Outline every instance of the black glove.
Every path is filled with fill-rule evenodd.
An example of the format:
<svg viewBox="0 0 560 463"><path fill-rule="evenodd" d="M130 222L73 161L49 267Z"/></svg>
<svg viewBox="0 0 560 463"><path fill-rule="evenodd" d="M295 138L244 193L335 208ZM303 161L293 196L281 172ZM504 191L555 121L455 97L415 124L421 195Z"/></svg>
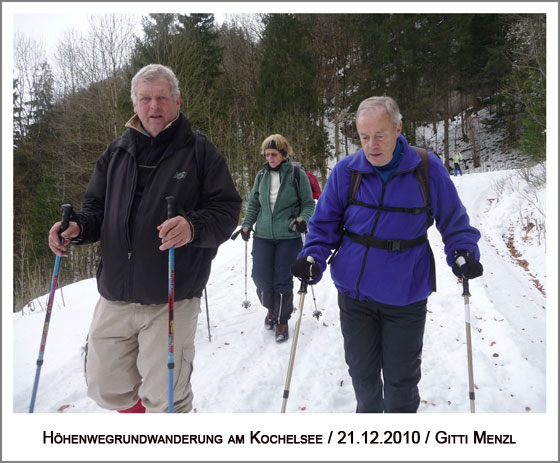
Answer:
<svg viewBox="0 0 560 463"><path fill-rule="evenodd" d="M250 239L250 235L251 229L247 227L242 227L240 231L241 236L244 241L248 241Z"/></svg>
<svg viewBox="0 0 560 463"><path fill-rule="evenodd" d="M469 279L473 279L482 275L483 273L483 268L482 264L478 261L467 251L463 250L458 250L460 251L455 251L454 256L455 259L452 266L452 270L455 275L459 278Z"/></svg>
<svg viewBox="0 0 560 463"><path fill-rule="evenodd" d="M297 218L290 221L289 226L288 226L291 231L301 233L306 233L307 231L307 224L302 218L299 222Z"/></svg>
<svg viewBox="0 0 560 463"><path fill-rule="evenodd" d="M314 280L320 276L320 271L319 267L311 256L307 256L299 259L294 262L291 267L291 271L292 275L301 279L309 280L308 279Z"/></svg>

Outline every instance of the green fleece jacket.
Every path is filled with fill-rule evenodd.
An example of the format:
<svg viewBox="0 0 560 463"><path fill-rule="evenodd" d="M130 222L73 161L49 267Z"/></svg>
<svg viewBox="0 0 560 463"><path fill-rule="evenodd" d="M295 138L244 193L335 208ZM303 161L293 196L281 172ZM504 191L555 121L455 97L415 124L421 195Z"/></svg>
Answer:
<svg viewBox="0 0 560 463"><path fill-rule="evenodd" d="M303 169L299 169L300 179L301 208L299 203L296 191L292 181L292 163L288 161L283 163L280 169L280 185L273 213L270 204L270 167L267 162L264 167L265 172L259 183L257 174L249 199L246 214L242 226L252 228L255 223L254 236L263 239L301 239L300 233L291 231L288 226L292 219L301 217L307 224L314 211L315 205L309 180Z"/></svg>

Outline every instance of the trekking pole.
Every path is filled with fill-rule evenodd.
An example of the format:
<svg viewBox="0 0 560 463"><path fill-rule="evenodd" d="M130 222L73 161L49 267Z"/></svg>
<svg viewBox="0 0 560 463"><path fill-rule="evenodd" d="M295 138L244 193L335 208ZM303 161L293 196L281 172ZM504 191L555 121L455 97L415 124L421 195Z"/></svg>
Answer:
<svg viewBox="0 0 560 463"><path fill-rule="evenodd" d="M313 317L317 318L318 321L321 316L322 316L322 313L319 309L318 311L313 285L311 287L312 294L315 310L312 315Z"/></svg>
<svg viewBox="0 0 560 463"><path fill-rule="evenodd" d="M207 320L208 330L208 334L209 342L211 342L210 324L209 317L208 301L207 294L207 290L205 286L204 292L206 305Z"/></svg>
<svg viewBox="0 0 560 463"><path fill-rule="evenodd" d="M48 301L42 336L38 358L36 363L37 367L32 391L32 395L29 409L29 413L33 413L35 404L41 370L47 338L55 293L57 285L60 265L60 261L61 257L57 255L56 257L50 288ZM62 207L62 217L59 235L68 228L70 219L74 215L71 204L64 204ZM64 238L60 238L63 245L65 241Z"/></svg>
<svg viewBox="0 0 560 463"><path fill-rule="evenodd" d="M243 306L247 310L251 305L248 299L247 294L247 271L248 267L247 262L247 256L248 250L247 252L248 245L248 241L245 241L245 299L242 303L242 308Z"/></svg>
<svg viewBox="0 0 560 463"><path fill-rule="evenodd" d="M251 305L250 301L248 300L247 293L247 255L248 241L245 241L245 295L245 299L242 303L242 307L246 309L250 307ZM242 228L241 228L231 235L231 240L235 240L242 230Z"/></svg>
<svg viewBox="0 0 560 463"><path fill-rule="evenodd" d="M314 304L315 310L312 315L314 317L318 320L322 315L322 311L318 310L315 296L314 289L313 285L311 285L311 290ZM304 244L305 244L306 233L301 233L303 245Z"/></svg>
<svg viewBox="0 0 560 463"><path fill-rule="evenodd" d="M285 413L287 402L294 363L296 350L304 303L305 296L307 292L308 280L303 278L298 294L300 294L299 307L299 316L295 328L293 337L290 357L287 375L283 395L283 399L281 413ZM307 259L312 263L314 262L313 258L310 255Z"/></svg>
<svg viewBox="0 0 560 463"><path fill-rule="evenodd" d="M463 293L465 304L466 337L467 341L468 366L469 386L469 391L470 405L471 413L475 413L475 397L474 384L473 371L472 348L471 337L470 314L470 306L469 299L470 295L469 290L468 279L463 278Z"/></svg>
<svg viewBox="0 0 560 463"><path fill-rule="evenodd" d="M174 398L173 395L174 368L174 245L168 251L168 334L168 368L169 372L168 413L173 413ZM172 219L175 215L175 199L172 195L165 198L167 202L167 220Z"/></svg>

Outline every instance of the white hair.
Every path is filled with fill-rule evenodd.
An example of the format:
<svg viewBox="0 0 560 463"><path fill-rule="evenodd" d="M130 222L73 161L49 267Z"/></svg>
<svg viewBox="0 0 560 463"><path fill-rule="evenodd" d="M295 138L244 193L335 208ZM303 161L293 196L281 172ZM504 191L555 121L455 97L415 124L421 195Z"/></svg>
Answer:
<svg viewBox="0 0 560 463"><path fill-rule="evenodd" d="M161 77L163 77L167 79L170 85L170 90L174 101L177 101L179 94L179 84L178 80L173 72L169 67L158 64L149 64L140 69L133 78L131 82L131 98L133 103L136 103L136 92L139 79L143 79L147 81L152 81Z"/></svg>
<svg viewBox="0 0 560 463"><path fill-rule="evenodd" d="M402 119L398 106L395 100L388 96L376 96L365 99L361 102L356 113L356 124L362 112L375 109L380 107L386 110L390 117L395 129L397 128L399 123Z"/></svg>

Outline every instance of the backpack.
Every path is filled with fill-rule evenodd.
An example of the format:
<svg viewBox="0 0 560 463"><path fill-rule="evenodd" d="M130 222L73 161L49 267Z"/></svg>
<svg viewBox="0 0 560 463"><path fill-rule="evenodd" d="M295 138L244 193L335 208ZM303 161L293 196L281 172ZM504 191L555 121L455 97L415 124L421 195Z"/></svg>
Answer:
<svg viewBox="0 0 560 463"><path fill-rule="evenodd" d="M301 208L302 201L300 191L300 170L304 170L300 162L291 162L292 166L292 183L295 189L298 200L299 207ZM265 173L265 167L258 172L257 177L257 183L256 190L254 196L255 199L258 199L259 195L258 188L259 190L260 183Z"/></svg>
<svg viewBox="0 0 560 463"><path fill-rule="evenodd" d="M309 171L305 170L305 172L309 180L311 186L312 194L314 199L319 199L319 198L321 194L321 189L317 179L313 173Z"/></svg>
<svg viewBox="0 0 560 463"><path fill-rule="evenodd" d="M427 151L422 148L412 147L420 157L421 161L415 171L422 195L424 204L422 207L410 208L379 206L364 203L355 199L362 177L362 173L353 170L348 195L348 200L342 215L344 217L347 208L351 205L357 205L376 210L394 212L403 212L411 214L425 213L428 229L434 222L434 218L431 213L431 204L429 182L429 156ZM344 224L341 224L341 233L346 235L353 241L364 246L387 250L396 252L416 246L428 241L427 237L427 233L419 237L408 240L389 240L379 239L369 235L360 235L350 232L345 229ZM435 262L431 248L428 243L431 259L432 290L436 292L435 266ZM338 251L342 242L342 236L328 263L329 265Z"/></svg>

